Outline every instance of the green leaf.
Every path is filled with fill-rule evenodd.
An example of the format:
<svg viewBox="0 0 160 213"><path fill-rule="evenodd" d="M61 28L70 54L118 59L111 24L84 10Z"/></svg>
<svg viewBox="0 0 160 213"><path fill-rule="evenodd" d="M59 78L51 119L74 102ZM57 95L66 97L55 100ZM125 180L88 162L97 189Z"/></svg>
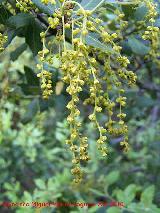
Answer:
<svg viewBox="0 0 160 213"><path fill-rule="evenodd" d="M21 31L20 27L19 29L10 29L7 31L7 35L8 37L7 41L5 45L6 48L12 41Z"/></svg>
<svg viewBox="0 0 160 213"><path fill-rule="evenodd" d="M144 211L144 205L143 207L142 203L133 203L133 202L126 207L130 210L132 211L130 212L137 213L143 213L141 212L146 213L148 212Z"/></svg>
<svg viewBox="0 0 160 213"><path fill-rule="evenodd" d="M143 213L141 212L146 213L160 213L160 208L157 208L157 206L153 204L152 203L149 207L145 207L143 203L139 202L140 203L131 203L128 207L127 205L128 210L131 210L131 212L136 213Z"/></svg>
<svg viewBox="0 0 160 213"><path fill-rule="evenodd" d="M160 213L160 207L159 209L156 205L152 204L150 207L150 209L151 209L153 213Z"/></svg>
<svg viewBox="0 0 160 213"><path fill-rule="evenodd" d="M96 189L91 189L93 188L89 189L89 191L90 191L94 194L100 196L105 196L105 194L101 192Z"/></svg>
<svg viewBox="0 0 160 213"><path fill-rule="evenodd" d="M26 42L29 46L32 51L34 56L36 56L40 49L41 51L42 47L42 44L40 34L42 30L41 26L34 20L30 26L29 28L28 26L27 32L25 36L26 40Z"/></svg>
<svg viewBox="0 0 160 213"><path fill-rule="evenodd" d="M127 17L127 21L128 20L132 18L134 18L135 9L135 5L131 4L126 4L128 5L124 5L120 6L122 7L122 10L125 15L125 20Z"/></svg>
<svg viewBox="0 0 160 213"><path fill-rule="evenodd" d="M155 187L156 186L152 185L148 187L142 192L141 198L141 202L144 203L145 206L147 206L151 205L154 197L155 189Z"/></svg>
<svg viewBox="0 0 160 213"><path fill-rule="evenodd" d="M40 112L42 112L49 109L49 104L48 100L44 100L43 98L39 98L39 102Z"/></svg>
<svg viewBox="0 0 160 213"><path fill-rule="evenodd" d="M134 0L125 0L121 1L117 0L106 0L105 3L112 4L116 4L127 5L136 4Z"/></svg>
<svg viewBox="0 0 160 213"><path fill-rule="evenodd" d="M40 36L41 30L42 32L42 27L37 23L34 17L30 14L21 13L15 16L10 17L7 22L8 22L8 26L13 29L21 29L20 34L21 32L21 36L23 36L26 38L26 42L29 46L32 51L34 56L37 55L38 51L42 49L42 44Z"/></svg>
<svg viewBox="0 0 160 213"><path fill-rule="evenodd" d="M51 177L48 181L47 186L48 190L55 190L55 184L52 178Z"/></svg>
<svg viewBox="0 0 160 213"><path fill-rule="evenodd" d="M33 100L28 106L27 112L26 113L23 117L22 119L22 123L25 124L31 121L32 121L32 120L39 110L39 102L37 98Z"/></svg>
<svg viewBox="0 0 160 213"><path fill-rule="evenodd" d="M56 68L52 66L47 63L44 63L44 69L50 72L55 73L56 73L58 69L56 69Z"/></svg>
<svg viewBox="0 0 160 213"><path fill-rule="evenodd" d="M135 184L131 184L128 186L127 187L124 192L126 198L124 202L127 204L131 203L135 197L137 189L137 188Z"/></svg>
<svg viewBox="0 0 160 213"><path fill-rule="evenodd" d="M134 53L140 55L145 55L149 52L150 48L146 46L143 42L143 41L138 40L138 39L133 36L132 36L128 38L128 44Z"/></svg>
<svg viewBox="0 0 160 213"><path fill-rule="evenodd" d="M141 106L144 110L146 107L152 106L156 105L155 104L154 100L149 96L145 95L141 97L137 96L135 99L137 108L138 107L141 108Z"/></svg>
<svg viewBox="0 0 160 213"><path fill-rule="evenodd" d="M145 18L148 11L147 7L143 5L143 6L138 7L135 12L134 15L136 21L140 21L144 19Z"/></svg>
<svg viewBox="0 0 160 213"><path fill-rule="evenodd" d="M125 196L123 191L119 189L120 190L116 190L116 196L119 202L124 202L125 200Z"/></svg>
<svg viewBox="0 0 160 213"><path fill-rule="evenodd" d="M26 66L24 66L24 69L27 82L28 85L39 85L39 81L36 75L32 69Z"/></svg>
<svg viewBox="0 0 160 213"><path fill-rule="evenodd" d="M83 8L84 6L84 9L89 10L94 10L98 7L102 5L105 1L106 0L88 0L90 1L86 0L82 0L81 4Z"/></svg>
<svg viewBox="0 0 160 213"><path fill-rule="evenodd" d="M30 193L28 191L24 191L24 197L25 201L30 202L32 201L32 197Z"/></svg>
<svg viewBox="0 0 160 213"><path fill-rule="evenodd" d="M90 207L87 211L89 212L87 213L93 213L98 212L99 208L98 204L97 206ZM77 211L75 212L77 213Z"/></svg>
<svg viewBox="0 0 160 213"><path fill-rule="evenodd" d="M22 83L20 84L19 85L25 95L40 95L40 90L39 86L30 85Z"/></svg>
<svg viewBox="0 0 160 213"><path fill-rule="evenodd" d="M116 195L117 198L119 202L124 202L126 206L127 205L130 204L133 200L134 199L136 194L137 188L135 184L130 184L124 191L120 190L117 190Z"/></svg>
<svg viewBox="0 0 160 213"><path fill-rule="evenodd" d="M94 47L102 51L103 52L108 53L112 53L113 55L114 52L112 48L108 46L107 46L94 37L92 34L90 34L86 36L86 41L85 41L87 45Z"/></svg>
<svg viewBox="0 0 160 213"><path fill-rule="evenodd" d="M56 8L57 7L49 3L48 5L43 4L41 1L42 0L32 0L32 1L39 9L40 10L45 13L52 16Z"/></svg>
<svg viewBox="0 0 160 213"><path fill-rule="evenodd" d="M4 26L9 18L9 16L10 18L12 14L3 6L0 5L0 24L4 24Z"/></svg>
<svg viewBox="0 0 160 213"><path fill-rule="evenodd" d="M32 25L33 20L34 22L34 17L30 14L22 13L20 13L16 15L9 18L7 22L9 27L13 28L17 28L15 29L27 26Z"/></svg>
<svg viewBox="0 0 160 213"><path fill-rule="evenodd" d="M40 189L45 190L46 188L45 182L41 179L36 179L35 182L36 186Z"/></svg>
<svg viewBox="0 0 160 213"><path fill-rule="evenodd" d="M27 45L28 44L24 43L21 45L15 50L10 53L10 57L12 61L13 61L17 60L20 55L27 49Z"/></svg>
<svg viewBox="0 0 160 213"><path fill-rule="evenodd" d="M112 207L108 209L107 209L106 213L121 213L121 211L119 207Z"/></svg>
<svg viewBox="0 0 160 213"><path fill-rule="evenodd" d="M4 184L4 188L10 191L14 190L14 188L10 183L6 182Z"/></svg>
<svg viewBox="0 0 160 213"><path fill-rule="evenodd" d="M113 171L111 172L106 176L105 181L108 186L112 185L113 183L117 182L118 178L119 180L120 175L119 171Z"/></svg>
<svg viewBox="0 0 160 213"><path fill-rule="evenodd" d="M155 23L155 26L160 28L160 18L158 18Z"/></svg>

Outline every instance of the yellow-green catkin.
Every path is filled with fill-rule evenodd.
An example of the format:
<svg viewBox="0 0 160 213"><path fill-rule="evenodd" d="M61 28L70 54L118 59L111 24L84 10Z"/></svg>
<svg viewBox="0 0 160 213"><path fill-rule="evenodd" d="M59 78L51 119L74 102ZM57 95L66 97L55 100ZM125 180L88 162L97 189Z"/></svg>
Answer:
<svg viewBox="0 0 160 213"><path fill-rule="evenodd" d="M27 12L34 8L34 4L33 4L32 0L16 0L16 7L20 9L20 11L25 12Z"/></svg>
<svg viewBox="0 0 160 213"><path fill-rule="evenodd" d="M41 0L42 3L46 4L46 5L50 3L51 4L55 5L56 4L56 0Z"/></svg>
<svg viewBox="0 0 160 213"><path fill-rule="evenodd" d="M159 27L156 27L155 25L157 14L158 16L157 9L157 5L154 1L150 0L145 0L144 2L148 10L148 13L146 17L146 21L150 24L146 27L146 29L142 37L145 40L149 40L150 42L150 48L149 57L152 57L155 61L156 62L160 64L158 57L160 57L159 48L160 48L159 43L160 31ZM148 56L147 57L148 59Z"/></svg>
<svg viewBox="0 0 160 213"><path fill-rule="evenodd" d="M52 86L52 75L49 71L45 69L45 62L47 61L46 57L49 53L49 51L46 47L45 42L45 38L46 32L42 32L40 35L42 40L43 46L43 48L41 52L40 50L38 54L40 62L41 63L37 64L37 67L40 71L41 72L37 74L37 77L41 79L41 85L42 95L44 99L49 99L49 98L52 94L53 93Z"/></svg>
<svg viewBox="0 0 160 213"><path fill-rule="evenodd" d="M14 15L16 15L16 12L14 7L8 2L4 4L6 5L5 6L10 13Z"/></svg>
<svg viewBox="0 0 160 213"><path fill-rule="evenodd" d="M7 41L7 36L4 36L1 32L0 34L0 54L4 49L4 45Z"/></svg>

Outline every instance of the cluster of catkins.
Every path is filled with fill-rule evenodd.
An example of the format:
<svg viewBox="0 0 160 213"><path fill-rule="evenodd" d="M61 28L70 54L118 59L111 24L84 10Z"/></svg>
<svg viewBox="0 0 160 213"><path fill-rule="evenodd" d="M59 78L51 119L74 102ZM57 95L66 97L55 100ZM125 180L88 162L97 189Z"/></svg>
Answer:
<svg viewBox="0 0 160 213"><path fill-rule="evenodd" d="M145 40L149 40L151 45L150 44L150 48L151 46L149 54L155 61L156 62L160 64L159 60L156 58L159 58L160 57L159 48L160 48L159 43L160 31L159 27L157 27L155 26L156 18L158 14L157 9L157 5L153 0L147 1L149 0L144 0L145 5L146 4L148 11L148 13L146 17L146 21L150 22L149 23L149 25L145 31L143 36L141 37Z"/></svg>
<svg viewBox="0 0 160 213"><path fill-rule="evenodd" d="M114 11L117 16L116 21L119 22L119 28L113 33L104 25L101 19L94 17L94 11L85 10L77 1L64 0L60 0L61 5L48 20L49 26L45 32L41 33L43 48L39 53L39 63L37 67L40 71L38 75L41 81L41 87L43 96L46 100L53 93L52 88L51 73L45 67L45 62L52 63L52 51L46 40L46 36L50 29L57 29L56 41L59 51L58 57L61 62L60 71L67 86L66 91L71 97L67 107L69 113L67 120L70 126L70 136L66 142L69 146L73 156L72 160L73 166L71 172L74 176L74 183L80 183L83 178L82 162L90 159L88 152L88 137L82 134L82 123L80 119L80 111L79 106L81 93L85 88L88 92L88 97L83 101L84 107L88 105L92 106L88 119L93 122L98 131L97 147L103 157L108 154L108 142L112 136L123 136L123 140L119 143L127 152L129 148L128 141L128 128L125 122L126 114L122 112L126 104L125 87L127 83L130 87L136 83L136 74L127 68L130 62L126 56L121 55L121 46L117 45L117 40L122 39L122 32L128 24L124 19L124 14L118 10ZM152 26L148 26L143 38L151 41L152 46L150 54L156 54L154 50L157 46L159 29L153 25L157 13L153 2L149 0L143 0L149 10L147 18ZM103 48L108 47L104 51L86 44L89 39L91 34L97 36L102 43ZM17 7L26 12L34 6L31 0L17 1ZM49 3L55 5L56 0L41 0L42 3L46 5ZM100 122L98 117L105 114L107 118L106 122ZM117 97L112 97L112 91L117 91ZM116 106L119 106L119 113L114 112ZM66 41L69 32L70 45ZM136 3L141 3L139 0Z"/></svg>
<svg viewBox="0 0 160 213"><path fill-rule="evenodd" d="M45 44L45 36L49 28L53 29L57 29L57 41L59 45L60 52L58 57L61 62L60 70L61 70L64 82L68 85L66 89L71 98L67 106L69 113L67 120L70 126L70 138L68 138L66 142L69 146L73 156L72 163L73 163L73 167L71 171L74 176L74 183L80 183L83 178L83 171L81 167L81 163L90 159L88 152L88 137L81 133L80 108L79 110L80 94L85 87L88 91L88 96L83 103L85 107L87 105L92 106L92 110L88 116L89 120L94 123L98 131L97 147L103 157L108 154L108 142L111 136L123 135L124 140L119 144L123 146L125 151L128 151L129 147L128 142L128 129L124 120L127 115L121 111L126 104L126 100L124 86L124 81L130 86L136 83L136 76L132 71L128 71L127 67L130 62L126 57L121 55L121 47L117 45L115 41L118 37L120 33L119 29L114 33L107 32L100 19L92 17L92 11L84 10L77 2L67 1L62 3L62 9L55 11L52 17L48 18L49 27L46 32L41 34L43 45L43 50L39 52L39 56L41 63L37 65L41 72L37 75L40 77L42 82L41 86L44 98L48 98L50 94L47 87L48 77L44 73L48 74L46 70L44 71L43 64L46 60L46 56L49 52ZM104 45L112 47L107 51L103 52L86 44L86 39L90 32L98 34L101 41ZM66 38L66 30L71 29L71 46L67 45ZM123 29L127 24L123 22L124 14L118 13L117 15ZM107 119L105 123L99 122L99 116L101 113L106 114ZM80 8L76 11L77 19L72 19L73 9L76 6ZM114 100L110 93L113 90L117 91L117 98ZM114 110L115 106L119 106L119 113L115 115ZM104 68L103 74L101 71L100 63L103 64Z"/></svg>
<svg viewBox="0 0 160 213"><path fill-rule="evenodd" d="M40 62L38 65L37 63L37 67L41 72L37 74L37 77L41 79L41 84L42 94L44 99L48 99L51 94L53 93L52 86L52 74L48 71L45 69L45 62L49 62L46 58L50 51L46 47L45 43L45 39L46 33L43 33L43 31L40 35L42 40L43 46L43 48L41 52L40 50L38 54L39 56Z"/></svg>

